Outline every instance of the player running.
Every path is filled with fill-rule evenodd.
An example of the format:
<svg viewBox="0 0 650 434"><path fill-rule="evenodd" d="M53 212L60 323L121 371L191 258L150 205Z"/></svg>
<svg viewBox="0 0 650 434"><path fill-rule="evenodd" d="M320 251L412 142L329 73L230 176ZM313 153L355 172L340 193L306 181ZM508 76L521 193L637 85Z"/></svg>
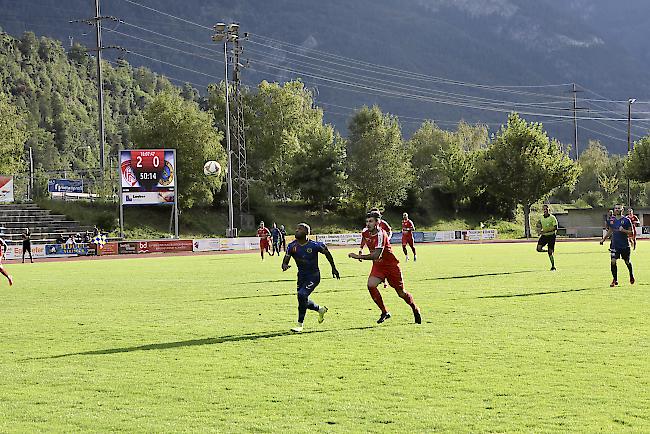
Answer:
<svg viewBox="0 0 650 434"><path fill-rule="evenodd" d="M6 259L6 253L8 249L8 246L6 242L3 238L0 238L0 273L6 277L11 287L13 285L13 281L12 276L7 273L2 264L2 260Z"/></svg>
<svg viewBox="0 0 650 434"><path fill-rule="evenodd" d="M257 235L260 239L260 252L262 260L264 260L264 252L270 254L269 249L269 239L271 235L269 229L265 227L264 221L261 221L259 227L257 231Z"/></svg>
<svg viewBox="0 0 650 434"><path fill-rule="evenodd" d="M629 272L630 284L634 284L635 280L633 273L632 263L630 261L630 257L631 253L629 241L629 236L633 234L632 225L628 217L622 215L623 209L622 205L617 204L614 209L614 216L609 219L607 232L599 242L602 246L605 240L611 237L611 243L610 247L611 257L611 271L613 278L610 288L618 285L617 274L617 259L622 258L627 266Z"/></svg>
<svg viewBox="0 0 650 434"><path fill-rule="evenodd" d="M627 217L630 221L632 225L633 234L630 236L630 240L632 244L633 250L637 249L636 248L637 242L636 238L637 236L637 231L636 227L640 225L640 221L639 219L634 213L632 208L629 208L628 211Z"/></svg>
<svg viewBox="0 0 650 434"><path fill-rule="evenodd" d="M287 233L284 225L280 225L280 250L285 252L287 247L286 243L286 239Z"/></svg>
<svg viewBox="0 0 650 434"><path fill-rule="evenodd" d="M280 256L280 231L275 222L274 222L271 230L272 244L272 251L270 255L273 256L277 253L278 256Z"/></svg>
<svg viewBox="0 0 650 434"><path fill-rule="evenodd" d="M374 211L367 214L366 219L367 230L364 230L363 235L365 239L365 244L370 250L370 254L364 255L349 253L350 258L361 260L370 260L374 262L367 283L368 289L373 300L381 310L381 315L377 322L379 324L390 318L391 315L384 305L382 297L377 287L382 282L387 280L391 287L395 289L397 293L412 309L416 324L421 324L421 316L420 311L415 303L411 294L405 290L401 271L398 260L393 253L388 235L385 230L379 227L380 216L378 212Z"/></svg>
<svg viewBox="0 0 650 434"><path fill-rule="evenodd" d="M407 262L409 259L408 254L406 246L409 245L411 250L413 254L414 263L417 259L414 244L413 233L415 229L413 222L409 218L408 213L403 213L402 226L402 248Z"/></svg>
<svg viewBox="0 0 650 434"><path fill-rule="evenodd" d="M556 269L554 262L554 252L556 240L556 234L558 226L558 221L554 215L550 214L548 205L544 204L543 207L543 215L537 225L537 230L541 235L538 241L537 248L537 252L547 252L551 263L551 267L550 271L555 271ZM542 249L548 245L548 249L546 250Z"/></svg>
<svg viewBox="0 0 650 434"><path fill-rule="evenodd" d="M340 279L339 273L335 266L334 259L324 243L311 240L307 237L310 235L310 227L305 223L299 223L296 229L295 236L295 240L289 244L282 263L282 270L285 271L290 267L289 263L292 256L296 263L298 270L297 286L298 308L298 325L290 330L297 333L302 332L305 315L307 310L313 310L319 313L318 323L324 322L324 316L328 309L326 306L319 306L310 299L310 295L320 282L320 272L318 264L318 253L324 254L331 266L333 278Z"/></svg>

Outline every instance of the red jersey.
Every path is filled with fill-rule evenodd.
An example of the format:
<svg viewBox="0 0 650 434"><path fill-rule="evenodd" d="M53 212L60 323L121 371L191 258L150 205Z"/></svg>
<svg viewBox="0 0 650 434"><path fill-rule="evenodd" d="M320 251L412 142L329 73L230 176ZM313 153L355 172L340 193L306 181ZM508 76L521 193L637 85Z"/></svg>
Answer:
<svg viewBox="0 0 650 434"><path fill-rule="evenodd" d="M402 220L402 232L403 234L412 233L415 229L413 222L409 219L405 219L407 220Z"/></svg>
<svg viewBox="0 0 650 434"><path fill-rule="evenodd" d="M384 230L388 234L389 238L391 237L392 233L392 229L390 225L382 219L379 223L379 227Z"/></svg>
<svg viewBox="0 0 650 434"><path fill-rule="evenodd" d="M636 230L636 226L640 224L640 222L639 218L635 215L634 214L631 216L628 215L627 217L630 221L632 225L633 233L634 234L630 236L632 236L636 235L637 231Z"/></svg>
<svg viewBox="0 0 650 434"><path fill-rule="evenodd" d="M271 235L270 230L266 227L262 228L258 228L257 232L257 236L262 239L267 239L271 237Z"/></svg>
<svg viewBox="0 0 650 434"><path fill-rule="evenodd" d="M379 259L372 261L378 265L396 265L400 263L393 253L389 238L387 232L381 228L379 228L376 234L372 235L368 229L365 229L362 233L362 245L365 244L369 249L371 253L377 248L383 248L383 252Z"/></svg>

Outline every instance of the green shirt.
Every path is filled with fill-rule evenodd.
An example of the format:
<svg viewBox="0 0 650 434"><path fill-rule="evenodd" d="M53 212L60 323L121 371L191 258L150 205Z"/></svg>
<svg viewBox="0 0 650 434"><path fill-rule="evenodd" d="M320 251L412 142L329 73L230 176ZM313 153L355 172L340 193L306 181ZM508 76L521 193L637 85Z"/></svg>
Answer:
<svg viewBox="0 0 650 434"><path fill-rule="evenodd" d="M542 228L542 235L551 235L555 234L556 229L558 225L558 222L555 216L551 214L547 217L542 216L540 221Z"/></svg>

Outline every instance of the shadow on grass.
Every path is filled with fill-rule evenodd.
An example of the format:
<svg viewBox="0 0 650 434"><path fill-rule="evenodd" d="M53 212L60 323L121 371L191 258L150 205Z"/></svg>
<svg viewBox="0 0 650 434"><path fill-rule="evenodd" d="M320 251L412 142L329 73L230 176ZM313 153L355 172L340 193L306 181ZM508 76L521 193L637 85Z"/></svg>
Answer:
<svg viewBox="0 0 650 434"><path fill-rule="evenodd" d="M493 276L510 275L516 274L531 273L539 272L541 270L521 270L523 271L502 272L498 272L477 274L465 275L454 276L436 277L423 279L419 279L416 281L424 281L447 280L473 278Z"/></svg>
<svg viewBox="0 0 650 434"><path fill-rule="evenodd" d="M254 333L238 335L230 335L217 337L151 344L136 346L104 349L42 357L30 358L24 360L32 360L55 359L74 356L82 356L105 355L135 352L139 351L162 350L186 347L221 344L229 342L252 341L263 339L285 336L295 335L297 334L289 331L275 331L277 332ZM339 329L321 330L311 330L300 333L301 335L308 334L347 331L365 330L381 327L371 325ZM385 325L381 328L389 327L392 325ZM394 326L405 325L403 324L395 324Z"/></svg>
<svg viewBox="0 0 650 434"><path fill-rule="evenodd" d="M282 293L250 295L240 296L226 297L209 300L212 301L222 301L243 299L266 298L276 297L291 296L295 297L297 294L296 290L292 292ZM317 291L317 294L335 293L350 292L361 291L367 288L363 285L362 285L357 288L353 289L346 289L324 290Z"/></svg>
<svg viewBox="0 0 650 434"><path fill-rule="evenodd" d="M480 299L506 298L520 297L539 296L544 295L548 295L562 293L566 293L588 291L600 289L605 289L601 286L598 287L572 289L551 291L537 292L528 293L510 294L499 295L481 296L475 298Z"/></svg>
<svg viewBox="0 0 650 434"><path fill-rule="evenodd" d="M234 283L233 285L237 285L258 284L270 283L291 282L296 282L296 277L284 279L271 280L257 281L251 281ZM346 279L361 277L366 277L366 275L357 275L355 276L341 276L341 280ZM326 276L323 280L333 279L329 274L327 278Z"/></svg>

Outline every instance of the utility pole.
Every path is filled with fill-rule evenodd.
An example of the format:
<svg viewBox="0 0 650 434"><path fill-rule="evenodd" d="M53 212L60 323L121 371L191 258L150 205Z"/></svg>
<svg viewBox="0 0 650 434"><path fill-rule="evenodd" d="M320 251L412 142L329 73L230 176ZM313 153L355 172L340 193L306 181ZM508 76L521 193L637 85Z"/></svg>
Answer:
<svg viewBox="0 0 650 434"><path fill-rule="evenodd" d="M30 174L28 186L29 194L28 200L33 201L34 197L34 173L33 152L31 145L29 148L29 166Z"/></svg>
<svg viewBox="0 0 650 434"><path fill-rule="evenodd" d="M577 89L577 85L573 82L571 91L573 94L573 106L571 110L573 111L574 146L575 148L575 160L577 161L579 158L579 152L578 133L577 112L581 110L588 110L588 108L582 108L577 106L577 93L582 91Z"/></svg>
<svg viewBox="0 0 650 434"><path fill-rule="evenodd" d="M88 19L74 20L69 22L72 23L82 22L95 27L96 33L96 47L86 51L96 51L97 88L98 96L98 118L99 140L99 148L100 160L99 162L101 179L104 180L105 158L105 133L104 110L103 78L102 55L102 51L106 49L113 48L125 51L123 48L115 46L102 46L102 20L106 19L118 22L117 18L110 16L101 16L100 4L100 0L95 0L95 16Z"/></svg>
<svg viewBox="0 0 650 434"><path fill-rule="evenodd" d="M631 110L632 104L636 102L636 99L630 98L628 101L628 109L627 132L627 151L629 157L631 150ZM631 205L631 198L630 179L628 174L627 181L627 204L629 208Z"/></svg>
<svg viewBox="0 0 650 434"><path fill-rule="evenodd" d="M96 58L97 64L97 82L98 94L99 128L100 152L100 167L101 177L103 181L104 175L105 149L105 135L104 112L103 78L102 63L102 54L101 23L100 4L100 0L95 0L95 15L96 39L97 54Z"/></svg>

